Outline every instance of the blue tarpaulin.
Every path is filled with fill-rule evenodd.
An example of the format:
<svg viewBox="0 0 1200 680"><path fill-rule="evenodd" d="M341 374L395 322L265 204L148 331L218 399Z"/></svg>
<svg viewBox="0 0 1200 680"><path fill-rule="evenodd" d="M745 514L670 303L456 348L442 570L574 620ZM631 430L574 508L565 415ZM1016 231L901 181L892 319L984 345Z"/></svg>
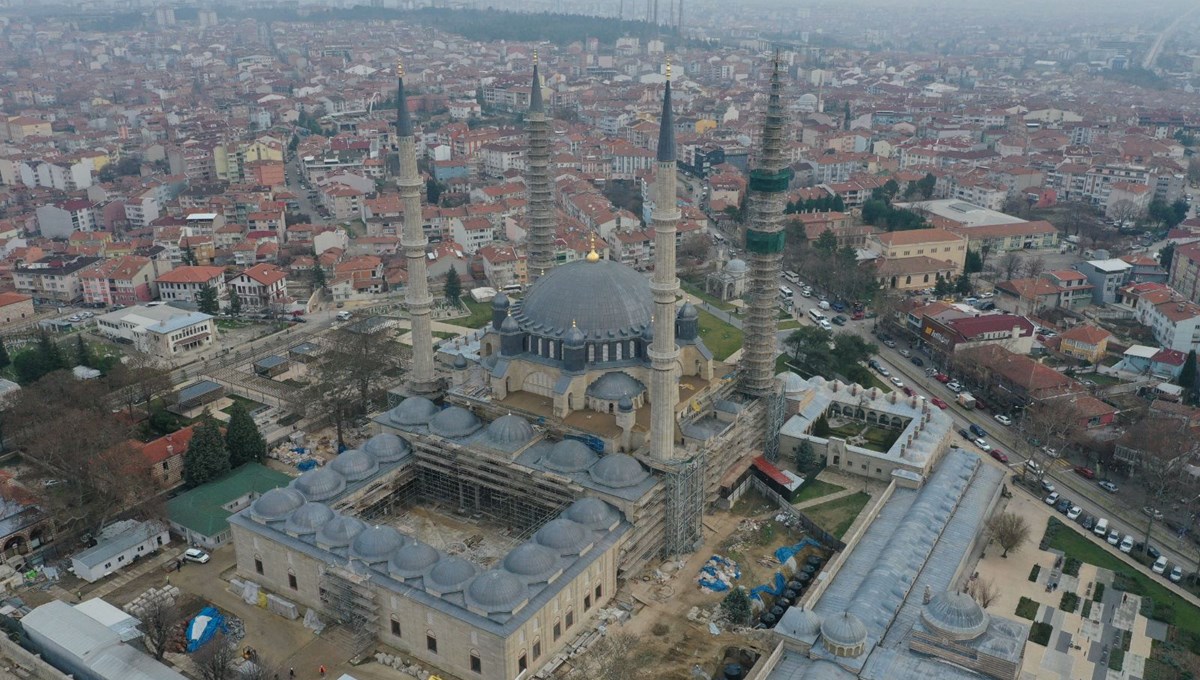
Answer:
<svg viewBox="0 0 1200 680"><path fill-rule="evenodd" d="M199 614L190 621L187 630L187 650L189 654L194 652L212 639L218 631L228 632L224 617L216 608L209 606L201 610Z"/></svg>
<svg viewBox="0 0 1200 680"><path fill-rule="evenodd" d="M784 564L793 556L807 546L821 547L819 542L811 538L807 537L798 543L792 546L785 546L780 548L775 551L775 556L780 564Z"/></svg>
<svg viewBox="0 0 1200 680"><path fill-rule="evenodd" d="M785 590L786 586L786 580L782 573L776 571L774 579L774 585L761 585L754 588L750 591L750 597L762 601L761 594L766 593L776 597L781 596Z"/></svg>
<svg viewBox="0 0 1200 680"><path fill-rule="evenodd" d="M307 459L297 463L297 469L301 471L307 471L317 467L317 462L313 459Z"/></svg>

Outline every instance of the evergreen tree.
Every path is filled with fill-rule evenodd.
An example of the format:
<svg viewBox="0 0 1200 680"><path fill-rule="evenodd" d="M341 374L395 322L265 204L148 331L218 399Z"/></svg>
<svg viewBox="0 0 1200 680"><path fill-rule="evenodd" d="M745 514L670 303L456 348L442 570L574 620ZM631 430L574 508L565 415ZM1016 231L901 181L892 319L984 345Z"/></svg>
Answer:
<svg viewBox="0 0 1200 680"><path fill-rule="evenodd" d="M952 287L948 280L938 274L936 283L933 289L934 295L940 298L946 296L952 291Z"/></svg>
<svg viewBox="0 0 1200 680"><path fill-rule="evenodd" d="M36 350L43 370L43 374L62 369L69 368L68 363L57 343L44 331L39 334L39 337Z"/></svg>
<svg viewBox="0 0 1200 680"><path fill-rule="evenodd" d="M219 312L219 301L217 292L214 287L206 285L199 292L197 296L197 304L199 311L206 314L215 315Z"/></svg>
<svg viewBox="0 0 1200 680"><path fill-rule="evenodd" d="M83 366L91 368L95 368L96 361L82 335L77 336L76 357L77 364Z"/></svg>
<svg viewBox="0 0 1200 680"><path fill-rule="evenodd" d="M1185 402L1191 405L1195 405L1197 401L1197 351L1194 349L1189 351L1181 372L1178 382L1180 387L1183 389Z"/></svg>
<svg viewBox="0 0 1200 680"><path fill-rule="evenodd" d="M727 594L721 604L721 608L731 623L742 626L749 624L753 613L752 604L743 586L736 586Z"/></svg>
<svg viewBox="0 0 1200 680"><path fill-rule="evenodd" d="M839 212L845 212L846 208L845 202L841 195L834 194L832 201L832 210Z"/></svg>
<svg viewBox="0 0 1200 680"><path fill-rule="evenodd" d="M198 261L190 245L185 245L181 257L183 265L192 266L197 266Z"/></svg>
<svg viewBox="0 0 1200 680"><path fill-rule="evenodd" d="M822 413L814 423L812 434L817 437L827 438L832 432L831 428L825 415Z"/></svg>
<svg viewBox="0 0 1200 680"><path fill-rule="evenodd" d="M196 425L185 455L184 462L183 479L186 486L190 488L206 483L222 476L230 471L230 458L217 423L207 412L201 421Z"/></svg>
<svg viewBox="0 0 1200 680"><path fill-rule="evenodd" d="M966 273L978 273L983 271L983 263L981 254L977 251L968 249L966 253L965 260L964 269Z"/></svg>
<svg viewBox="0 0 1200 680"><path fill-rule="evenodd" d="M957 279L955 286L955 291L962 295L968 295L972 292L972 287L969 275L963 272Z"/></svg>
<svg viewBox="0 0 1200 680"><path fill-rule="evenodd" d="M454 267L450 267L446 274L444 290L446 299L457 306L462 294L462 284L459 275Z"/></svg>
<svg viewBox="0 0 1200 680"><path fill-rule="evenodd" d="M796 466L798 471L806 473L811 472L816 466L816 457L811 443L807 440L802 440L797 450L795 460Z"/></svg>
<svg viewBox="0 0 1200 680"><path fill-rule="evenodd" d="M318 260L313 262L314 263L310 270L310 274L311 284L314 291L324 289L327 283L326 275Z"/></svg>
<svg viewBox="0 0 1200 680"><path fill-rule="evenodd" d="M7 367L11 364L11 359L5 346L3 342L0 342L0 369Z"/></svg>
<svg viewBox="0 0 1200 680"><path fill-rule="evenodd" d="M235 292L231 292L229 311L230 315L235 316L241 315L242 307L240 296Z"/></svg>
<svg viewBox="0 0 1200 680"><path fill-rule="evenodd" d="M233 469L249 462L262 462L266 456L266 443L253 419L244 405L240 402L235 402L229 411L230 418L225 437L225 444L228 451L229 463Z"/></svg>

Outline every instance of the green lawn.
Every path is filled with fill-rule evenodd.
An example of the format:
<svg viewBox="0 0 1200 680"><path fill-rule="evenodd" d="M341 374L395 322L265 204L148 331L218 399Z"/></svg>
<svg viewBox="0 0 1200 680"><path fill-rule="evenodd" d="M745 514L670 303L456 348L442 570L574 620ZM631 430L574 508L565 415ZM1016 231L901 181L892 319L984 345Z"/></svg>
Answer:
<svg viewBox="0 0 1200 680"><path fill-rule="evenodd" d="M831 534L839 538L843 537L870 499L869 495L863 491L808 508L802 512Z"/></svg>
<svg viewBox="0 0 1200 680"><path fill-rule="evenodd" d="M805 482L800 491L793 500L793 504L799 503L835 493L845 489L839 485L815 479L810 479Z"/></svg>
<svg viewBox="0 0 1200 680"><path fill-rule="evenodd" d="M725 311L730 311L734 309L733 305L706 293L700 288L690 283L681 280L680 285L683 291L702 300L712 306Z"/></svg>
<svg viewBox="0 0 1200 680"><path fill-rule="evenodd" d="M458 333L440 331L436 331L436 330L431 332L436 338L441 339L451 339L459 337Z"/></svg>
<svg viewBox="0 0 1200 680"><path fill-rule="evenodd" d="M235 403L240 402L245 406L246 410L252 413L258 408L264 406L263 404L254 400L246 398L236 394L228 393L225 396ZM231 408L232 408L233 404L231 404L220 411L228 413Z"/></svg>
<svg viewBox="0 0 1200 680"><path fill-rule="evenodd" d="M799 328L802 324L800 322L794 319L788 319L780 322L778 326L778 330L791 330Z"/></svg>
<svg viewBox="0 0 1200 680"><path fill-rule="evenodd" d="M1059 528L1052 534L1046 534L1049 547L1061 550L1067 555L1098 567L1108 569L1122 575L1137 585L1144 594L1156 603L1161 603L1174 609L1174 624L1181 631L1194 635L1200 635L1200 609L1176 596L1159 582L1106 551L1087 537L1060 523Z"/></svg>
<svg viewBox="0 0 1200 680"><path fill-rule="evenodd" d="M490 302L477 303L470 299L465 298L460 301L471 311L468 317L457 319L451 319L446 322L474 329L476 329L491 321L492 315Z"/></svg>
<svg viewBox="0 0 1200 680"><path fill-rule="evenodd" d="M729 324L718 319L707 311L699 309L699 330L701 338L717 360L722 362L743 345L743 332Z"/></svg>
<svg viewBox="0 0 1200 680"><path fill-rule="evenodd" d="M846 439L850 439L860 435L866 439L866 443L857 445L882 453L886 453L899 437L901 431L883 428L856 421L831 429L831 434Z"/></svg>

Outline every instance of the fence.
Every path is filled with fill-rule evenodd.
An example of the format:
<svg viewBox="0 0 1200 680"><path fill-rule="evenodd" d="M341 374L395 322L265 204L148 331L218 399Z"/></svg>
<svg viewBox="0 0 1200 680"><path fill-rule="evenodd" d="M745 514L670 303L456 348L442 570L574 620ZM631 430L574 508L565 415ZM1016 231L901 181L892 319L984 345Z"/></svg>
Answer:
<svg viewBox="0 0 1200 680"><path fill-rule="evenodd" d="M780 510L792 517L802 526L809 535L828 547L837 551L845 550L846 545L841 540L826 531L797 509L786 499L772 489L764 482L756 476L752 474L749 479L751 485L766 498L776 504Z"/></svg>
<svg viewBox="0 0 1200 680"><path fill-rule="evenodd" d="M833 561L829 562L805 595L803 602L796 604L806 609L811 609L813 605L823 594L857 544L878 515L884 505L890 498L897 487L894 480L878 497L866 515L860 514L857 525L838 554Z"/></svg>

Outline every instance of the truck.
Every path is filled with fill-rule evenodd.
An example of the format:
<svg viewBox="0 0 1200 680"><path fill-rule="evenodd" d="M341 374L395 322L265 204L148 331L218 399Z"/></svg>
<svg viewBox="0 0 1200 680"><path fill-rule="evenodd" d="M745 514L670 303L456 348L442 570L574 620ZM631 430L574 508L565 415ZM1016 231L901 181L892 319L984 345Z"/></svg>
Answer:
<svg viewBox="0 0 1200 680"><path fill-rule="evenodd" d="M977 400L968 392L959 392L956 398L957 403L963 407L969 409L974 409Z"/></svg>

